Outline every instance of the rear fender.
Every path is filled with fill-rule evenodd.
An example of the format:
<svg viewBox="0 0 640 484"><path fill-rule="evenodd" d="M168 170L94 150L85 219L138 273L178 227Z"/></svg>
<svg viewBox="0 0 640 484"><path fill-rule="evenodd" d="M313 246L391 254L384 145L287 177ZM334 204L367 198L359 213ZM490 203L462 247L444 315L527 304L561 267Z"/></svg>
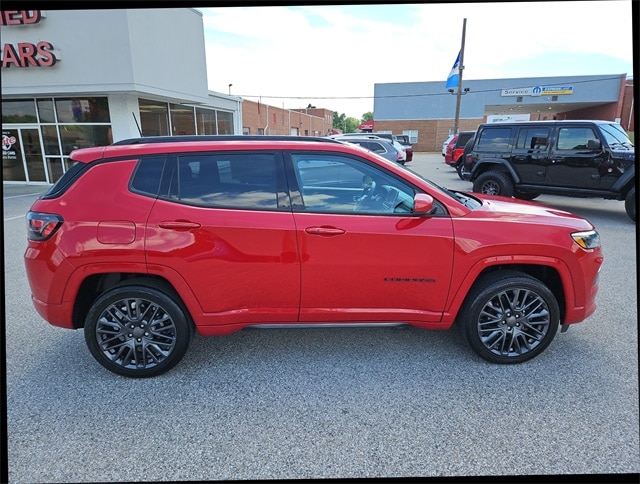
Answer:
<svg viewBox="0 0 640 484"><path fill-rule="evenodd" d="M491 158L489 159L483 159L475 163L471 171L470 181L474 181L478 176L486 171L493 169L498 169L508 172L516 184L521 182L519 177L511 165L511 164L504 160L500 159Z"/></svg>

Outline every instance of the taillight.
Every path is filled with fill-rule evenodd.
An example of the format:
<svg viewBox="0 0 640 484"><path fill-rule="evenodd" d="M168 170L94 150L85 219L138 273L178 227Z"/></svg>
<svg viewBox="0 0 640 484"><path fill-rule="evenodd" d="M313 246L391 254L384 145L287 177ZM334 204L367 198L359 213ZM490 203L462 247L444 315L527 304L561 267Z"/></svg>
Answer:
<svg viewBox="0 0 640 484"><path fill-rule="evenodd" d="M51 237L63 223L62 217L56 214L41 213L29 211L26 217L27 223L28 239L36 241L45 241Z"/></svg>

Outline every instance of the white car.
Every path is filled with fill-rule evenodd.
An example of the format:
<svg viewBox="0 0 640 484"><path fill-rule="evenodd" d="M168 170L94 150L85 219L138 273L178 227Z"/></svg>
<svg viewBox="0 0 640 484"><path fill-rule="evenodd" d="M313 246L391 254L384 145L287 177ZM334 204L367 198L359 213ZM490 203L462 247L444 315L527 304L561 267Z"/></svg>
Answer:
<svg viewBox="0 0 640 484"><path fill-rule="evenodd" d="M454 134L450 134L446 140L444 141L442 149L442 156L445 156L446 152L446 150L450 142L453 138L456 135Z"/></svg>
<svg viewBox="0 0 640 484"><path fill-rule="evenodd" d="M390 139L383 136L379 136L375 134L367 133L347 133L345 134L331 135L328 137L336 139L347 140L350 138L355 138L378 139L382 139L390 143L402 154L402 158L400 162L403 164L406 162L407 156L405 147L399 142L395 139Z"/></svg>

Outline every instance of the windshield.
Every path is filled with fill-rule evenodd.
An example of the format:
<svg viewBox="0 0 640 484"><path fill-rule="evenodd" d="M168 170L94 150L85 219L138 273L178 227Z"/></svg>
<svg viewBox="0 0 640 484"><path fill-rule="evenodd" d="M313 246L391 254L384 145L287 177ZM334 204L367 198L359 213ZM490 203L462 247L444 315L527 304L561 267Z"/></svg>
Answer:
<svg viewBox="0 0 640 484"><path fill-rule="evenodd" d="M601 124L600 127L601 131L603 134L608 145L613 148L633 148L633 145L628 137L626 133L620 125L615 123L609 124Z"/></svg>

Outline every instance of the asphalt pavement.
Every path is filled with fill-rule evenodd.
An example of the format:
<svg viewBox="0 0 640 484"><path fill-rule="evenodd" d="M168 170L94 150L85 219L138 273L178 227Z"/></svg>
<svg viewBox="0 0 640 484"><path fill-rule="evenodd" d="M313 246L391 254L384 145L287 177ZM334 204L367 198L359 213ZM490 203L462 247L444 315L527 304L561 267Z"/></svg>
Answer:
<svg viewBox="0 0 640 484"><path fill-rule="evenodd" d="M546 351L532 361L518 365L492 365L476 357L460 343L457 333L403 328L322 329L246 331L219 338L195 337L184 359L172 371L152 379L130 379L107 372L90 355L81 332L52 327L42 320L32 306L22 258L26 245L25 212L45 186L18 187L4 183L4 227L8 476L11 483L238 480L279 479L467 476L553 475L610 475L628 478L640 473L636 229L620 201L540 196L536 201L585 216L599 229L605 257L595 315L557 336ZM444 161L441 154L416 153L408 166L447 188L471 190Z"/></svg>

